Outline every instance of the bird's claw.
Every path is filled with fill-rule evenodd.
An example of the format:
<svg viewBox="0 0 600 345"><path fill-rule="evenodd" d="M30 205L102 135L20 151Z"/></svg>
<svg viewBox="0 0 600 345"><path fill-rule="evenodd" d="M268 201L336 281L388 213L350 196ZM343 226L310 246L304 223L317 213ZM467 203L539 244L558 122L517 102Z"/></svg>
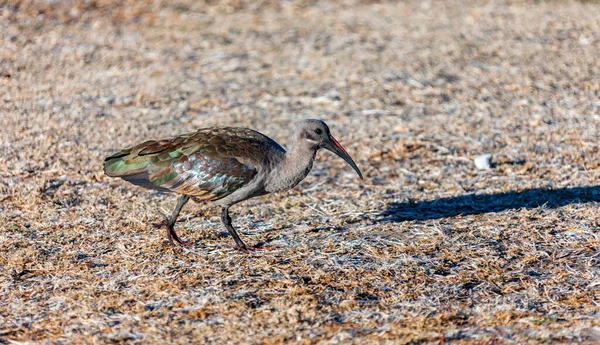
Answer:
<svg viewBox="0 0 600 345"><path fill-rule="evenodd" d="M187 248L191 247L193 242L191 241L185 241L180 238L175 232L173 227L171 226L172 227L167 227L167 231L168 239L171 244L175 244L174 241L178 244L182 246Z"/></svg>
<svg viewBox="0 0 600 345"><path fill-rule="evenodd" d="M240 246L236 244L232 246L233 248L234 249L239 250L246 254L248 254L251 252L260 251L264 250L262 247L258 246L248 246L246 245Z"/></svg>
<svg viewBox="0 0 600 345"><path fill-rule="evenodd" d="M193 242L191 241L185 241L180 239L178 242L177 239L174 243L173 240L170 239L170 243L173 244L175 244L175 242L181 246L186 248L190 248L192 246Z"/></svg>

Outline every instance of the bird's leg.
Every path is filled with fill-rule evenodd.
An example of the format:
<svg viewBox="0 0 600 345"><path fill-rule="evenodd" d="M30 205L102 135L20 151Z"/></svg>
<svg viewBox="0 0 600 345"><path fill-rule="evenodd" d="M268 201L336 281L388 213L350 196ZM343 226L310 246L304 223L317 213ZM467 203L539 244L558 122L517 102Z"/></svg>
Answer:
<svg viewBox="0 0 600 345"><path fill-rule="evenodd" d="M249 251L260 250L260 248L248 246L243 242L232 225L231 221L231 217L229 215L229 207L223 207L222 210L221 219L226 228L233 238L236 244L234 248L238 249L247 254Z"/></svg>
<svg viewBox="0 0 600 345"><path fill-rule="evenodd" d="M187 203L191 196L185 195L181 195L177 200L177 204L173 212L166 222L167 234L169 240L173 245L173 239L179 244L186 247L191 245L191 242L184 241L175 233L174 226L177 220L179 214L184 205Z"/></svg>

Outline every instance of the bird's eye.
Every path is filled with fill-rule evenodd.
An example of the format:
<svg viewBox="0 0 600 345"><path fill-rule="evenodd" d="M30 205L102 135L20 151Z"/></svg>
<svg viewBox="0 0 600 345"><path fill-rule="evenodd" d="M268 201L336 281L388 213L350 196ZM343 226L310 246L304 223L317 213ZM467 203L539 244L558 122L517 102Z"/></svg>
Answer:
<svg viewBox="0 0 600 345"><path fill-rule="evenodd" d="M323 129L318 128L316 130L315 128L315 133L319 135L321 135L323 131L321 130Z"/></svg>

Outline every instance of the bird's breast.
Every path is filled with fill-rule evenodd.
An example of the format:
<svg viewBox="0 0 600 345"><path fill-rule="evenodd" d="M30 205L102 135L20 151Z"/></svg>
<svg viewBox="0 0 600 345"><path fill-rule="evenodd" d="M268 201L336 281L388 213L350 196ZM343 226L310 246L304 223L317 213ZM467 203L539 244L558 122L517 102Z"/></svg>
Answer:
<svg viewBox="0 0 600 345"><path fill-rule="evenodd" d="M265 189L268 193L275 193L284 192L293 188L299 184L308 174L312 168L312 159L308 164L302 165L280 166L269 173Z"/></svg>

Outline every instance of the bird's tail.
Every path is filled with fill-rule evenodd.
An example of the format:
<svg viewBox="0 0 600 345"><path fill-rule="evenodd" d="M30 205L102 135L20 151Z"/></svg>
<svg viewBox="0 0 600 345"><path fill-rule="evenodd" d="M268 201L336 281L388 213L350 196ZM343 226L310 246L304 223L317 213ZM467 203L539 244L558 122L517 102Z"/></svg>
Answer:
<svg viewBox="0 0 600 345"><path fill-rule="evenodd" d="M109 176L122 178L130 183L151 189L164 190L150 181L150 165L152 164L153 154L140 154L140 152L149 143L145 143L136 146L130 147L114 153L104 159L104 172Z"/></svg>

